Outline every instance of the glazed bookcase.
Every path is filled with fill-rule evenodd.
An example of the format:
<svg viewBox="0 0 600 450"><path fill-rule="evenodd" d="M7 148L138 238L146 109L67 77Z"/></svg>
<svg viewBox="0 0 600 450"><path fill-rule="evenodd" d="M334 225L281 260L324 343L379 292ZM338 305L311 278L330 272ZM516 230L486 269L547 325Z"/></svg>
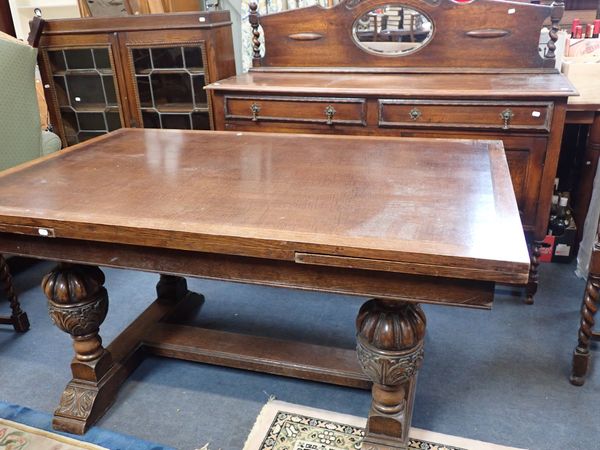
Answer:
<svg viewBox="0 0 600 450"><path fill-rule="evenodd" d="M45 23L39 46L39 65L49 106L52 125L66 147L123 127L194 129L211 129L213 122L210 97L204 89L206 84L235 74L235 67L229 15L228 11L106 18L93 18L50 20Z"/></svg>

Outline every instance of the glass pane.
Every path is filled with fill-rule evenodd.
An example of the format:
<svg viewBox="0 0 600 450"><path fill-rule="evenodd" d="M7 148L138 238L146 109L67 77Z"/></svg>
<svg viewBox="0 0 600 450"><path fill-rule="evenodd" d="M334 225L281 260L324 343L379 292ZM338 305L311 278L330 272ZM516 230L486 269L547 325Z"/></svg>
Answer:
<svg viewBox="0 0 600 450"><path fill-rule="evenodd" d="M433 35L433 22L425 13L401 4L391 4L380 6L366 13L355 21L352 32L355 40L362 49L371 53L388 56L399 56L415 52L428 43Z"/></svg>
<svg viewBox="0 0 600 450"><path fill-rule="evenodd" d="M51 67L52 72L57 72L66 70L66 65L63 52L60 50L58 51L49 51L47 52Z"/></svg>
<svg viewBox="0 0 600 450"><path fill-rule="evenodd" d="M108 131L112 131L121 128L121 122L120 117L118 112L110 112L106 113L106 120L108 128Z"/></svg>
<svg viewBox="0 0 600 450"><path fill-rule="evenodd" d="M69 106L69 102L67 94L66 84L64 76L54 76L54 84L57 97L59 106Z"/></svg>
<svg viewBox="0 0 600 450"><path fill-rule="evenodd" d="M95 130L93 131L102 130L106 129L104 118L104 113L96 113L80 112L78 114L79 124L80 130Z"/></svg>
<svg viewBox="0 0 600 450"><path fill-rule="evenodd" d="M60 108L63 130L67 144L71 145L122 127L119 110L119 100L117 96L115 81L111 64L109 47L101 48L73 49L47 52L54 73L52 80Z"/></svg>
<svg viewBox="0 0 600 450"><path fill-rule="evenodd" d="M68 144L70 145L74 144L78 142L77 137L78 128L76 114L71 111L62 111L61 116L63 124L63 127Z"/></svg>
<svg viewBox="0 0 600 450"><path fill-rule="evenodd" d="M183 62L182 47L167 47L165 48L152 48L152 56L154 64L154 68L184 68Z"/></svg>
<svg viewBox="0 0 600 450"><path fill-rule="evenodd" d="M210 128L209 116L208 112L196 112L192 114L192 128L196 130L209 130Z"/></svg>
<svg viewBox="0 0 600 450"><path fill-rule="evenodd" d="M155 112L149 111L142 111L142 115L144 127L147 128L161 128L159 114Z"/></svg>
<svg viewBox="0 0 600 450"><path fill-rule="evenodd" d="M153 104L149 77L146 76L136 77L138 89L138 93L141 107L153 107Z"/></svg>
<svg viewBox="0 0 600 450"><path fill-rule="evenodd" d="M64 50L67 66L68 69L91 69L95 68L91 49L78 49L76 50Z"/></svg>
<svg viewBox="0 0 600 450"><path fill-rule="evenodd" d="M197 71L202 70L204 66L200 47L184 47L185 62L188 69L192 71Z"/></svg>
<svg viewBox="0 0 600 450"><path fill-rule="evenodd" d="M191 127L190 120L190 116L187 114L161 114L162 123L164 128L179 129L190 129Z"/></svg>
<svg viewBox="0 0 600 450"><path fill-rule="evenodd" d="M192 105L192 89L190 77L186 72L181 73L154 73L151 75L155 106L159 108L162 105L177 103L187 103Z"/></svg>
<svg viewBox="0 0 600 450"><path fill-rule="evenodd" d="M206 107L207 103L207 98L206 91L203 89L205 84L205 79L204 75L196 75L192 77L193 81L193 85L196 105L196 107Z"/></svg>
<svg viewBox="0 0 600 450"><path fill-rule="evenodd" d="M93 49L94 58L97 69L112 69L110 62L108 50L109 49L104 48L100 49Z"/></svg>
<svg viewBox="0 0 600 450"><path fill-rule="evenodd" d="M105 106L105 101L102 83L99 75L67 75L67 82L71 104L76 110L79 107L89 104L96 104L100 103Z"/></svg>
<svg viewBox="0 0 600 450"><path fill-rule="evenodd" d="M80 132L78 138L79 136L79 141L82 142L89 139L105 134L105 132Z"/></svg>
<svg viewBox="0 0 600 450"><path fill-rule="evenodd" d="M118 105L115 88L114 79L112 75L105 75L101 78L103 78L104 87L106 95L106 100L107 104L112 105Z"/></svg>
<svg viewBox="0 0 600 450"><path fill-rule="evenodd" d="M204 64L200 46L174 46L161 48L139 48L131 50L131 56L136 72L136 85L144 126L150 128L209 129L209 122L207 114L195 114L194 109L205 109L207 105L207 95L203 88L206 82L203 70Z"/></svg>
<svg viewBox="0 0 600 450"><path fill-rule="evenodd" d="M136 74L142 73L152 68L150 53L150 49L132 49L132 56Z"/></svg>

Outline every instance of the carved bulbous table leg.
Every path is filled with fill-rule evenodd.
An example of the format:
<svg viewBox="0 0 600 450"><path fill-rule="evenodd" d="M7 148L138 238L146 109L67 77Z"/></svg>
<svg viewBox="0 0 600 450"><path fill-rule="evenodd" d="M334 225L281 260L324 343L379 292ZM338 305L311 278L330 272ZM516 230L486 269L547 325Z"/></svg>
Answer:
<svg viewBox="0 0 600 450"><path fill-rule="evenodd" d="M21 308L13 284L8 265L4 257L0 254L0 285L2 286L9 301L11 310L10 322L17 332L24 332L29 330L30 326L28 318L25 312Z"/></svg>
<svg viewBox="0 0 600 450"><path fill-rule="evenodd" d="M426 325L425 315L417 304L382 300L370 300L361 307L357 319L357 350L359 361L365 374L373 381L372 394L373 398L362 450L405 449L408 441L416 384L416 376L423 358L423 342Z"/></svg>
<svg viewBox="0 0 600 450"><path fill-rule="evenodd" d="M592 275L590 275L587 282L581 310L581 319L578 337L578 344L574 351L572 371L570 382L574 385L580 386L584 384L586 375L588 371L590 357L589 348L595 322L594 317L598 309L598 303L600 295L600 277Z"/></svg>
<svg viewBox="0 0 600 450"><path fill-rule="evenodd" d="M538 274L540 251L543 241L536 241L531 242L531 260L529 278L526 288L526 297L525 304L534 304L534 295L536 294L538 287Z"/></svg>
<svg viewBox="0 0 600 450"><path fill-rule="evenodd" d="M99 335L99 328L106 316L108 309L108 295L104 286L104 275L99 268L91 266L83 266L61 263L43 278L42 287L48 299L50 317L57 327L71 335L75 352L75 356L71 364L73 379L67 386L61 397L60 405L55 412L53 426L57 429L79 434L85 432L87 426L98 418L107 406L105 397L102 393L102 379L112 366L111 354L102 346L102 341Z"/></svg>

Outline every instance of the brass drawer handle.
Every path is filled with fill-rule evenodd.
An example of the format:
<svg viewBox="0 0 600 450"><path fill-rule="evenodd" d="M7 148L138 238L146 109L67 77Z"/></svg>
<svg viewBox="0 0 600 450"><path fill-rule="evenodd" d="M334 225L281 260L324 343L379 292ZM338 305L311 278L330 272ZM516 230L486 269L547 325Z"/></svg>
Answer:
<svg viewBox="0 0 600 450"><path fill-rule="evenodd" d="M503 129L509 129L509 124L510 120L514 117L514 114L511 109L506 109L500 113L500 116L503 121Z"/></svg>
<svg viewBox="0 0 600 450"><path fill-rule="evenodd" d="M420 110L416 108L413 108L409 113L410 119L414 121L416 121L422 114Z"/></svg>
<svg viewBox="0 0 600 450"><path fill-rule="evenodd" d="M258 113L259 113L261 108L260 107L258 104L254 103L252 103L250 107L250 108L252 115L252 121L256 122L257 120L258 122Z"/></svg>
<svg viewBox="0 0 600 450"><path fill-rule="evenodd" d="M326 121L327 125L332 125L333 123L333 116L335 115L336 111L331 105L328 105L325 109L324 111L326 116Z"/></svg>

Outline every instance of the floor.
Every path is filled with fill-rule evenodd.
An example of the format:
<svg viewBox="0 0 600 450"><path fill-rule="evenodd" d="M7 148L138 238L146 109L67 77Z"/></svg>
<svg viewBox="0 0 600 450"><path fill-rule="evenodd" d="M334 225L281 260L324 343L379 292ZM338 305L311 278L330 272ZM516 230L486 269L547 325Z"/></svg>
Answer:
<svg viewBox="0 0 600 450"><path fill-rule="evenodd" d="M584 387L577 388L568 383L571 356L576 340L580 302L585 282L574 277L572 265L548 264L541 266L539 292L534 306L523 305L519 290L498 289L493 310L486 311L425 305L428 322L425 362L419 376L413 425L434 431L518 447L545 450L584 450L600 448L600 428L597 415L600 396L600 369L593 370ZM185 450L198 449L209 442L211 450L240 450L257 415L270 396L290 402L364 416L370 404L369 392L187 362L152 357L146 360L121 389L117 402L98 424L102 427ZM223 326L249 333L305 339L310 342L324 341L351 349L354 345L353 321L363 299L202 280L189 280L190 288L208 297L198 321L207 327ZM0 328L0 399L50 413L57 405L60 394L70 376L69 365L72 354L69 337L51 325L39 283L51 263L41 263L17 276L15 282L33 327L28 333L19 336L6 327ZM109 343L154 297L156 275L105 268L111 305L100 335ZM593 358L600 359L596 345Z"/></svg>

